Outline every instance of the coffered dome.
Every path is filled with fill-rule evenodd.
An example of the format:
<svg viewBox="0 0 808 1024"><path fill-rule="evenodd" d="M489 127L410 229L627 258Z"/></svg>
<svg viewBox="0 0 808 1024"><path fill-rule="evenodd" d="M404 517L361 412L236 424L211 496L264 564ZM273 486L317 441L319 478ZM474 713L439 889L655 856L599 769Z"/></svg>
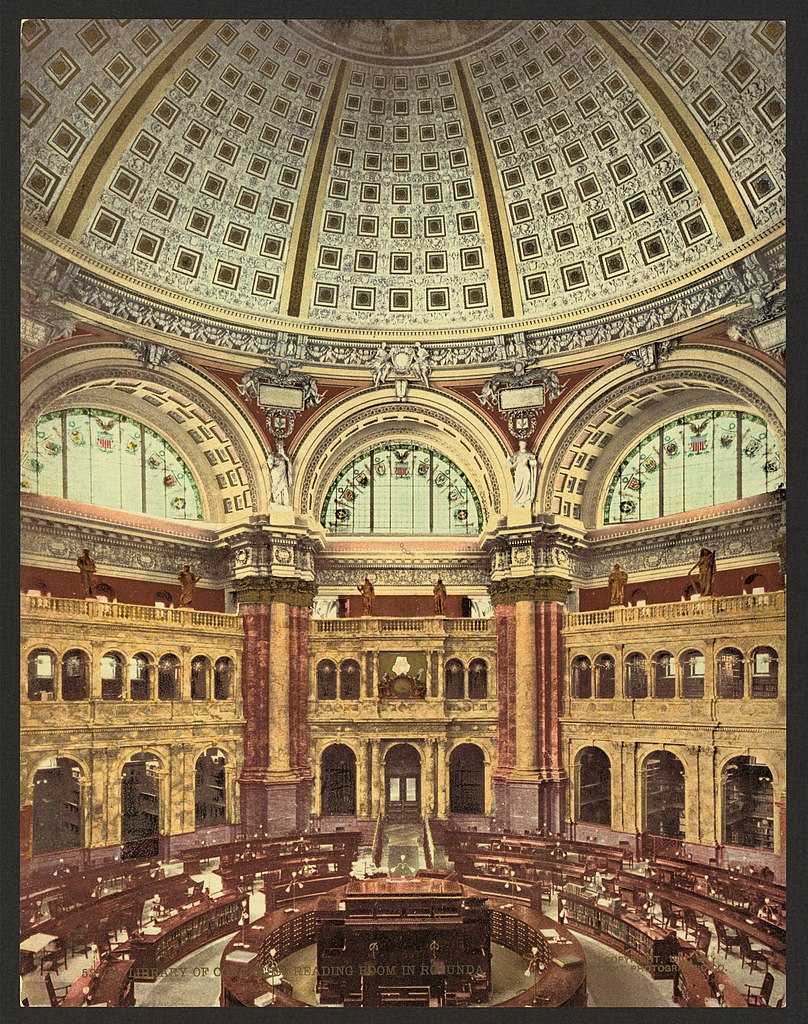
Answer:
<svg viewBox="0 0 808 1024"><path fill-rule="evenodd" d="M401 339L480 336L589 319L695 284L779 235L784 217L784 26L781 22L721 21L357 22L122 20L26 20L22 32L22 192L24 237L83 266L83 275L191 314L260 328L350 338L381 329Z"/></svg>

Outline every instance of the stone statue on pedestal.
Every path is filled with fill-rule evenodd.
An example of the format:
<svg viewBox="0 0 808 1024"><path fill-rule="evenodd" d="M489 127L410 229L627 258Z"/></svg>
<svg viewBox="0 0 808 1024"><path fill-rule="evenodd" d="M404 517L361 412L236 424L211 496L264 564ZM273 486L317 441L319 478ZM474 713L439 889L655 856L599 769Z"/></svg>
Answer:
<svg viewBox="0 0 808 1024"><path fill-rule="evenodd" d="M357 588L362 595L363 599L363 615L368 616L372 616L373 612L373 601L375 594L374 588L368 577L366 576L362 585Z"/></svg>
<svg viewBox="0 0 808 1024"><path fill-rule="evenodd" d="M195 588L196 584L201 578L190 570L189 564L185 564L179 573L177 578L181 585L181 592L179 602L179 607L191 607L195 596Z"/></svg>
<svg viewBox="0 0 808 1024"><path fill-rule="evenodd" d="M94 597L93 592L95 581L95 577L96 565L90 553L89 548L84 548L81 555L77 558L77 564L85 596L88 597Z"/></svg>
<svg viewBox="0 0 808 1024"><path fill-rule="evenodd" d="M614 568L608 579L610 590L610 606L621 605L625 604L625 586L628 580L628 576L619 563L614 565Z"/></svg>

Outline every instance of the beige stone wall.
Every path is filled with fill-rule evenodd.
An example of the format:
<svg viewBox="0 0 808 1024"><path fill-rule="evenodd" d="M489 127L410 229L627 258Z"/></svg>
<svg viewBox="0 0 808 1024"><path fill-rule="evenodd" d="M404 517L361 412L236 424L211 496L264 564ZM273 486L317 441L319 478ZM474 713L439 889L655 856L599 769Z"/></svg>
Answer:
<svg viewBox="0 0 808 1024"><path fill-rule="evenodd" d="M648 753L665 748L680 758L685 770L685 840L693 843L714 844L722 839L722 772L730 758L750 754L772 771L774 803L774 853L780 853L780 807L785 798L786 641L784 592L567 614L564 641L566 663L562 733L565 764L571 780L566 817L575 818L575 761L582 748L596 745L608 755L612 768L612 829L629 832L642 831L642 765ZM665 699L651 696L633 699L625 696L625 658L634 651L646 655L649 673L649 694L654 694L650 658L658 651L671 652L676 662L676 697ZM615 698L573 698L570 667L575 656L586 655L592 663L599 654L610 654L615 660ZM745 694L743 699L718 698L716 688L716 656L723 647L735 647L744 655ZM778 654L778 693L775 699L750 698L751 654L759 646L772 647ZM705 655L704 699L681 698L680 655L694 648Z"/></svg>
<svg viewBox="0 0 808 1024"><path fill-rule="evenodd" d="M106 605L93 601L23 597L21 617L21 755L20 804L31 803L34 773L45 760L59 756L73 758L81 768L84 846L100 847L120 842L120 791L122 767L132 754L144 751L154 753L159 763L160 833L176 835L195 830L195 762L208 747L218 747L226 753L226 822L237 822L239 805L237 783L243 760L243 722L240 681L243 634L239 616L179 609L162 609L130 605ZM122 700L101 699L101 657L112 650L121 653L127 663L140 651L152 658L151 700L129 700L126 675ZM208 700L190 700L190 668L193 657L205 655L213 665L219 657L229 657L234 665L229 700L213 700L211 679ZM60 698L59 667L63 655L72 648L86 652L90 665L90 695L88 700L65 701ZM27 692L27 665L29 652L44 647L56 655L56 700L30 701ZM157 700L156 665L162 655L172 653L180 659L180 700Z"/></svg>
<svg viewBox="0 0 808 1024"><path fill-rule="evenodd" d="M464 742L476 744L483 752L485 767L485 813L492 813L491 774L497 762L496 634L493 620L429 618L310 620L309 682L310 768L313 775L312 803L317 814L320 808L320 767L323 751L333 743L342 743L353 749L357 763L357 816L376 817L384 808L384 757L396 742L411 742L421 757L421 797L423 813L443 819L449 811L449 760L454 747ZM377 657L380 651L424 651L428 665L427 696L422 700L390 700L377 697ZM360 698L354 701L317 699L316 664L327 658L338 664L349 657L360 664ZM488 665L487 698L454 700L445 698L444 667L452 657L462 661L467 676L470 662L481 657ZM372 694L368 694L368 656L373 664Z"/></svg>

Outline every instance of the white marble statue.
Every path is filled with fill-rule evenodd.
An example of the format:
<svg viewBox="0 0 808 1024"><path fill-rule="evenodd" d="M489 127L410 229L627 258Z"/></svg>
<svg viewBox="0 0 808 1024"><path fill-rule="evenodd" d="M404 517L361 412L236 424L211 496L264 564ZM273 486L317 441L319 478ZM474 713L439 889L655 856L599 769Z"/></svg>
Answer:
<svg viewBox="0 0 808 1024"><path fill-rule="evenodd" d="M538 461L535 454L526 450L526 441L520 439L519 450L509 458L509 464L514 478L514 499L513 504L515 508L531 508L535 498L538 473Z"/></svg>
<svg viewBox="0 0 808 1024"><path fill-rule="evenodd" d="M284 449L282 440L278 440L276 452L272 456L270 462L271 489L272 493L271 499L274 504L291 508L292 466L291 461Z"/></svg>
<svg viewBox="0 0 808 1024"><path fill-rule="evenodd" d="M385 342L381 342L371 364L374 382L375 387L380 387L385 383L393 368L392 358Z"/></svg>

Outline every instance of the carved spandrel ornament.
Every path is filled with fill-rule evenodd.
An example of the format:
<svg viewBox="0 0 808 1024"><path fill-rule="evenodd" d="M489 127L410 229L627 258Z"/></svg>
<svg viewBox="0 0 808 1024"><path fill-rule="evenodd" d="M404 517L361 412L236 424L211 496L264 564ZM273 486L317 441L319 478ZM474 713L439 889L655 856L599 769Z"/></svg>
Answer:
<svg viewBox="0 0 808 1024"><path fill-rule="evenodd" d="M649 372L656 369L662 362L669 358L680 342L680 338L672 338L657 342L653 342L629 351L624 354L624 362L633 364L643 372Z"/></svg>
<svg viewBox="0 0 808 1024"><path fill-rule="evenodd" d="M165 366L177 361L177 353L171 348L138 338L124 338L124 342L149 369L154 369Z"/></svg>
<svg viewBox="0 0 808 1024"><path fill-rule="evenodd" d="M389 349L386 342L381 342L369 365L374 388L384 387L392 380L398 402L406 401L409 386L411 382L416 382L425 387L430 388L431 357L424 345L420 343L413 346L396 345Z"/></svg>

